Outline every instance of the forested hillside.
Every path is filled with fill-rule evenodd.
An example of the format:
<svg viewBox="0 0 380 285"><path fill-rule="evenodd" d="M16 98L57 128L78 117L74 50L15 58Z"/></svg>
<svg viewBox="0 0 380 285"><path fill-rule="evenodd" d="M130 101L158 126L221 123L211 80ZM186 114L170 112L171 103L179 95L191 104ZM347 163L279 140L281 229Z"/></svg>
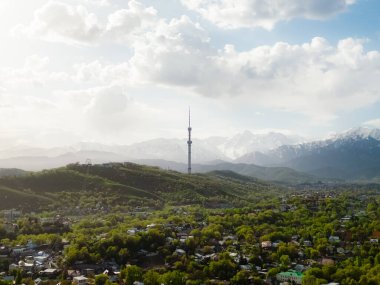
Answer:
<svg viewBox="0 0 380 285"><path fill-rule="evenodd" d="M129 163L111 163L113 164L93 165L71 164L62 168L31 173L21 176L8 176L0 179L1 198L0 203L1 209L16 207L34 211L60 208L69 209L76 208L90 211L99 207L103 209L120 206L146 206L158 208L166 204L201 204L213 207L239 205L243 205L257 201L257 192L268 194L274 187L254 179L224 171L202 174L187 175L178 172L165 170L155 167L151 167Z"/></svg>

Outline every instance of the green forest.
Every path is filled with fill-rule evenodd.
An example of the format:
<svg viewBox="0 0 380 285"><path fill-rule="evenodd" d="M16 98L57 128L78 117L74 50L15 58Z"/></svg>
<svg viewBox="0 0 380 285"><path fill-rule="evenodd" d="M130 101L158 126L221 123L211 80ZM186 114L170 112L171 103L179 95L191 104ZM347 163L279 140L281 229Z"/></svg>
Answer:
<svg viewBox="0 0 380 285"><path fill-rule="evenodd" d="M4 210L0 222L0 284L35 284L36 278L43 284L70 284L75 281L75 272L87 278L87 283L100 285L107 284L204 284L277 284L281 283L318 285L333 282L345 285L380 284L380 198L378 185L363 185L317 184L281 187L228 171L218 171L205 174L187 175L168 170L128 163L124 164L88 165L73 164L63 168L16 176L7 176L0 179L1 195L4 195L0 207ZM35 262L44 258L47 262Z"/></svg>

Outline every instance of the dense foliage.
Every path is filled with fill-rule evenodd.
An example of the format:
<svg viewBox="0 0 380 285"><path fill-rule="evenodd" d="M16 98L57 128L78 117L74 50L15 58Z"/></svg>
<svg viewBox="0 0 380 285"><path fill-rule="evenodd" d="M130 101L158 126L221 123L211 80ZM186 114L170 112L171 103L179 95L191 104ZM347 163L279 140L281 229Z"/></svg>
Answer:
<svg viewBox="0 0 380 285"><path fill-rule="evenodd" d="M10 232L5 230L5 223L0 228L1 245L11 247L32 241L38 245L45 245L56 254L56 261L61 269L76 269L92 265L97 271L93 281L99 285L112 284L111 277L103 272L111 263L120 268L119 281L128 284L138 281L148 284L224 284L225 280L233 284L255 284L274 283L278 273L293 270L303 272L302 284L325 284L329 282L338 282L342 285L367 284L380 284L380 208L379 191L370 187L338 186L313 189L287 189L277 188L261 182L227 172L218 172L208 175L194 175L190 176L143 166L118 164L110 167L93 166L89 174L85 165L71 165L66 168L18 178L7 178L0 181L4 187L21 189L27 184L32 193L47 193L48 189L62 201L73 204L71 216L64 215L65 211L60 208L21 217L17 220L17 230ZM54 189L58 176L70 181ZM85 191L76 189L77 185L87 184ZM47 177L48 182L44 184L39 180ZM7 264L0 264L6 271ZM136 204L130 204L132 196ZM68 244L63 251L63 243ZM66 279L63 273L60 278Z"/></svg>

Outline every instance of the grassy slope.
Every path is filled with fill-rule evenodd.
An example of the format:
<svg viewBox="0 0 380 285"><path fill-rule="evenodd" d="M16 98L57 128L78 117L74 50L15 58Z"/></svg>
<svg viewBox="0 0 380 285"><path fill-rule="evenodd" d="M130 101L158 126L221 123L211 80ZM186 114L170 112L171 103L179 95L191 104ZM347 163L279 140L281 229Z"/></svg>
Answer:
<svg viewBox="0 0 380 285"><path fill-rule="evenodd" d="M131 199L144 201L167 202L182 204L189 203L199 203L220 197L226 200L241 199L247 199L249 193L270 188L267 184L261 183L256 180L229 172L219 172L208 174L195 174L191 176L177 172L163 170L155 167L151 167L134 164L114 164L108 167L101 165L94 165L89 168L85 165L73 164L62 168L33 173L19 177L4 177L0 179L0 196L7 197L7 202L0 203L0 209L20 206L32 208L42 205L54 204L60 206L64 203L59 200L66 195L71 197L72 204L83 196L89 200L92 195L94 200L99 199L112 200L112 205L126 203Z"/></svg>

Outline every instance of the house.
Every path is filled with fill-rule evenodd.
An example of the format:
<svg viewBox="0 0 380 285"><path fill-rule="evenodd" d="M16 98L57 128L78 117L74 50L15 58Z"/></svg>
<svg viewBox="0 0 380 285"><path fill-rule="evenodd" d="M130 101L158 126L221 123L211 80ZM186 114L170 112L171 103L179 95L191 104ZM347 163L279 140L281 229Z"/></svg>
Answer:
<svg viewBox="0 0 380 285"><path fill-rule="evenodd" d="M2 213L6 222L11 223L15 221L22 216L22 212L15 209L11 209L9 210L3 210Z"/></svg>
<svg viewBox="0 0 380 285"><path fill-rule="evenodd" d="M34 265L34 263L28 263L21 260L18 263L18 268L20 268L26 271L31 271L33 269Z"/></svg>
<svg viewBox="0 0 380 285"><path fill-rule="evenodd" d="M128 229L127 232L128 235L134 235L138 232L137 228L130 228L132 229Z"/></svg>
<svg viewBox="0 0 380 285"><path fill-rule="evenodd" d="M17 270L19 268L17 264L13 263L12 262L9 266L9 271Z"/></svg>
<svg viewBox="0 0 380 285"><path fill-rule="evenodd" d="M270 241L265 241L261 242L261 247L264 249L268 249L272 247L272 242Z"/></svg>
<svg viewBox="0 0 380 285"><path fill-rule="evenodd" d="M327 265L325 266L330 265L334 265L335 263L335 261L333 259L329 258L322 258L321 263L323 265Z"/></svg>
<svg viewBox="0 0 380 285"><path fill-rule="evenodd" d="M153 223L151 224L149 224L145 227L148 229L154 228L158 226L157 224Z"/></svg>
<svg viewBox="0 0 380 285"><path fill-rule="evenodd" d="M37 248L37 244L31 240L28 240L27 245L26 243L26 248L29 249L33 249Z"/></svg>
<svg viewBox="0 0 380 285"><path fill-rule="evenodd" d="M74 277L78 277L82 275L81 274L79 271L75 270L67 270L67 274L72 280Z"/></svg>
<svg viewBox="0 0 380 285"><path fill-rule="evenodd" d="M298 241L298 240L300 236L298 235L294 235L291 237L292 241Z"/></svg>
<svg viewBox="0 0 380 285"><path fill-rule="evenodd" d="M13 223L5 222L7 223L4 223L3 227L7 234L8 233L13 233L18 229L18 225Z"/></svg>
<svg viewBox="0 0 380 285"><path fill-rule="evenodd" d="M246 265L241 265L239 266L241 270L245 270L248 271L252 270L252 266L248 264Z"/></svg>
<svg viewBox="0 0 380 285"><path fill-rule="evenodd" d="M174 242L174 238L170 237L167 237L166 240L167 245L168 244L172 244Z"/></svg>
<svg viewBox="0 0 380 285"><path fill-rule="evenodd" d="M175 255L176 253L179 257L180 256L186 255L186 251L182 249L176 249L175 251Z"/></svg>
<svg viewBox="0 0 380 285"><path fill-rule="evenodd" d="M337 248L337 253L340 254L345 254L345 252L344 248L340 247Z"/></svg>
<svg viewBox="0 0 380 285"><path fill-rule="evenodd" d="M346 216L342 218L341 219L342 224L343 223L347 222L351 220L351 217L350 216Z"/></svg>
<svg viewBox="0 0 380 285"><path fill-rule="evenodd" d="M332 243L339 243L340 242L340 238L337 236L330 236L329 238L329 242Z"/></svg>
<svg viewBox="0 0 380 285"><path fill-rule="evenodd" d="M86 285L88 281L88 277L87 279L85 276L76 276L78 277L74 277L73 280L73 284L78 285Z"/></svg>
<svg viewBox="0 0 380 285"><path fill-rule="evenodd" d="M33 258L35 262L36 261L38 263L43 264L48 261L49 256L47 255L40 255L36 256Z"/></svg>
<svg viewBox="0 0 380 285"><path fill-rule="evenodd" d="M305 245L303 246L310 247L312 246L312 242L309 240L304 240L303 244Z"/></svg>
<svg viewBox="0 0 380 285"><path fill-rule="evenodd" d="M21 246L15 246L17 247L13 247L12 250L13 255L19 255L23 254L26 250L26 248Z"/></svg>
<svg viewBox="0 0 380 285"><path fill-rule="evenodd" d="M300 264L296 264L294 268L295 271L298 272L302 272L306 270L304 269L306 269L304 265Z"/></svg>
<svg viewBox="0 0 380 285"><path fill-rule="evenodd" d="M50 277L54 277L58 276L59 272L59 270L57 269L51 268L47 268L49 269L46 269L42 271L40 271L40 275L43 276Z"/></svg>
<svg viewBox="0 0 380 285"><path fill-rule="evenodd" d="M281 282L289 282L297 284L302 284L302 282L303 274L299 272L293 271L289 271L285 272L281 272L276 275L276 279Z"/></svg>
<svg viewBox="0 0 380 285"><path fill-rule="evenodd" d="M95 270L92 268L87 268L83 270L84 275L88 277L93 277L95 274Z"/></svg>
<svg viewBox="0 0 380 285"><path fill-rule="evenodd" d="M8 247L4 246L0 246L0 255L3 256L8 256L10 253L10 249Z"/></svg>
<svg viewBox="0 0 380 285"><path fill-rule="evenodd" d="M380 237L380 231L375 231L373 232L371 237L374 238L375 238L379 239Z"/></svg>
<svg viewBox="0 0 380 285"><path fill-rule="evenodd" d="M13 281L15 280L15 277L11 275L7 275L9 276L2 276L2 280L8 282L12 282L13 285Z"/></svg>
<svg viewBox="0 0 380 285"><path fill-rule="evenodd" d="M281 204L280 206L280 210L281 212L285 212L290 209L290 206L286 204Z"/></svg>

